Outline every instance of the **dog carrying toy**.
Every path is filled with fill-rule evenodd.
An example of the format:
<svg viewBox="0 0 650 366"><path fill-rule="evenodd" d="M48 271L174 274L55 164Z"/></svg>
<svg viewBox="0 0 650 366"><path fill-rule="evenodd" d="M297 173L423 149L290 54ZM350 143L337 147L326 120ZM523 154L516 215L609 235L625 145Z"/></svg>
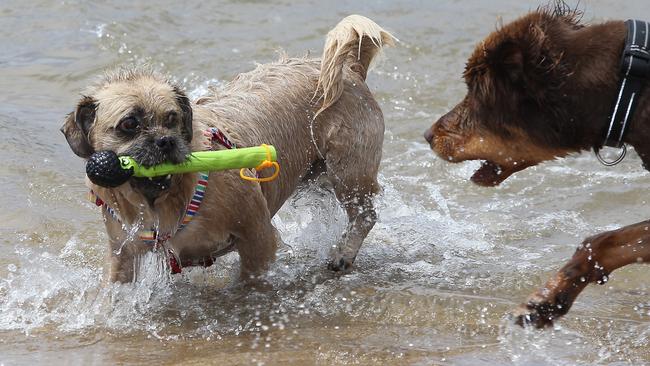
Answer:
<svg viewBox="0 0 650 366"><path fill-rule="evenodd" d="M91 155L86 164L86 174L91 181L99 186L112 188L126 183L131 177L146 178L152 178L176 174L206 171L220 171L232 169L240 169L240 176L246 180L261 182L273 181L278 175L280 168L277 162L277 154L275 148L269 145L263 145L255 147L242 148L227 150L195 152L189 155L188 160L180 164L164 163L149 167L145 167L137 163L131 156L118 156L114 151L100 151ZM273 175L265 178L251 177L244 174L244 170L254 168L258 171L270 167L276 168Z"/></svg>

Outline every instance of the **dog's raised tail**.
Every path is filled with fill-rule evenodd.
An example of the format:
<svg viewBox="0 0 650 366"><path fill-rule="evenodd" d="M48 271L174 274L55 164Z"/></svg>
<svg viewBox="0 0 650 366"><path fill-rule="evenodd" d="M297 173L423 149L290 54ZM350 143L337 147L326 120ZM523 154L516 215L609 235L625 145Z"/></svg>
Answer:
<svg viewBox="0 0 650 366"><path fill-rule="evenodd" d="M350 15L337 24L327 35L321 62L321 71L318 82L317 97L322 97L322 105L316 114L317 115L335 103L343 93L343 67L348 66L352 71L357 73L365 80L368 69L373 59L384 46L392 46L398 40L370 19L359 15Z"/></svg>

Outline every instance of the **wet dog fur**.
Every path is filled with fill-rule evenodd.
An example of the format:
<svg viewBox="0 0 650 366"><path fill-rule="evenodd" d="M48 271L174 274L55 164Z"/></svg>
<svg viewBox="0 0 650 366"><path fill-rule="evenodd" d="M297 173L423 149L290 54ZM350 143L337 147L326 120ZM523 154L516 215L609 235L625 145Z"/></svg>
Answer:
<svg viewBox="0 0 650 366"><path fill-rule="evenodd" d="M159 232L175 234L167 242L182 262L202 259L228 250L231 242L240 257L241 278L246 279L263 273L274 259L279 240L278 233L271 223L271 218L307 177L322 173L330 180L336 196L348 215L349 225L330 255L329 268L339 271L348 270L352 265L362 242L377 220L372 201L380 189L377 178L384 133L383 114L364 81L370 64L382 46L393 44L393 37L369 19L359 16L349 16L328 33L322 60L305 58L283 58L276 62L258 66L255 70L238 76L224 88L192 102L179 87L157 73L137 68L127 68L108 73L84 93L75 110L67 118L62 129L73 152L86 160L94 151L111 150L120 155L131 155L141 164L149 166L166 161L183 162L189 153L206 149L204 131L211 127L218 127L239 147L271 144L277 148L281 172L278 180L262 184L243 181L235 171L212 172L198 215L181 232L176 230L194 191L198 175L193 172L150 181L133 179L117 188L101 188L87 180L87 185L116 212L124 225L111 217L104 207L103 214L109 241L110 281L132 282L138 259L151 248L142 242L134 232L143 228L157 227ZM214 142L211 149L223 149ZM262 178L271 174L261 171Z"/></svg>
<svg viewBox="0 0 650 366"><path fill-rule="evenodd" d="M464 99L448 113L442 116L424 135L434 152L445 160L455 163L470 160L484 160L483 164L471 178L474 183L484 186L496 186L514 173L547 160L563 157L569 154L602 147L618 92L620 79L619 67L625 40L626 30L623 20L591 25L580 23L581 14L558 1L551 6L538 9L502 27L491 34L477 46L467 63L464 75L468 90ZM581 244L573 257L545 286L531 295L514 314L518 324L531 323L539 327L547 326L567 312L578 295L590 283L604 283L612 271L628 264L650 261L650 222L646 221L614 231L603 233L587 239ZM650 167L650 97L647 89L640 97L637 110L631 121L625 140L640 156L646 169Z"/></svg>

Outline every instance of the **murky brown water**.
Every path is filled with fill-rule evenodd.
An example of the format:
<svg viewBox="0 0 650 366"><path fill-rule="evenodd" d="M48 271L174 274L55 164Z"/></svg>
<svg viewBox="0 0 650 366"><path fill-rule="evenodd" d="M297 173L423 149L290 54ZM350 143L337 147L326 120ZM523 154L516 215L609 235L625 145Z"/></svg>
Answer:
<svg viewBox="0 0 650 366"><path fill-rule="evenodd" d="M650 273L646 266L630 267L615 273L608 285L589 288L555 329L542 332L517 329L506 320L504 315L567 259L584 236L649 218L647 204L650 179L635 156L615 168L604 168L588 153L524 171L497 189L483 189L468 183L474 163L451 166L435 158L421 139L422 131L465 93L460 77L464 62L476 42L494 29L498 18L508 21L540 5L535 1L500 0L434 1L213 1L87 1L3 0L0 4L0 224L0 364L179 364L376 364L537 365L650 364ZM58 128L85 85L105 68L121 64L147 62L177 77L196 96L261 62L273 60L279 47L296 56L309 49L319 55L325 33L346 14L363 13L394 32L404 43L389 51L368 79L384 110L387 126L382 175L381 220L367 239L352 274L337 279L324 269L326 249L343 227L342 214L329 196L316 191L302 192L283 209L274 221L293 251L282 255L268 276L272 288L255 291L242 290L234 280L236 256L227 257L208 270L196 269L172 278L146 270L141 283L106 287L101 284L106 239L98 211L84 201L83 164L69 150ZM608 18L650 18L647 0L584 0L587 21Z"/></svg>

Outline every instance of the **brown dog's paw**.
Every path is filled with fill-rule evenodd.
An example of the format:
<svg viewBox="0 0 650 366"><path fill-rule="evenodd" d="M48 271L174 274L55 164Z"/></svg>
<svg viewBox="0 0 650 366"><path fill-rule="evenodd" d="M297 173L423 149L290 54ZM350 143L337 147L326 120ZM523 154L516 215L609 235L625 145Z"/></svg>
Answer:
<svg viewBox="0 0 650 366"><path fill-rule="evenodd" d="M328 269L332 271L339 272L348 272L352 267L354 260L355 259L348 259L341 257L336 257L334 258L329 260L327 264Z"/></svg>
<svg viewBox="0 0 650 366"><path fill-rule="evenodd" d="M553 325L553 317L546 314L545 311L539 309L533 304L527 303L529 304L523 304L513 311L511 318L514 322L516 324L523 327L528 326L534 326L535 328L542 329Z"/></svg>
<svg viewBox="0 0 650 366"><path fill-rule="evenodd" d="M539 294L534 294L529 298L527 302L519 306L512 314L512 318L517 325L524 326L530 325L540 329L552 326L554 321L563 315L568 311L568 306L564 305L564 301L560 301L557 297L549 299L544 297Z"/></svg>

